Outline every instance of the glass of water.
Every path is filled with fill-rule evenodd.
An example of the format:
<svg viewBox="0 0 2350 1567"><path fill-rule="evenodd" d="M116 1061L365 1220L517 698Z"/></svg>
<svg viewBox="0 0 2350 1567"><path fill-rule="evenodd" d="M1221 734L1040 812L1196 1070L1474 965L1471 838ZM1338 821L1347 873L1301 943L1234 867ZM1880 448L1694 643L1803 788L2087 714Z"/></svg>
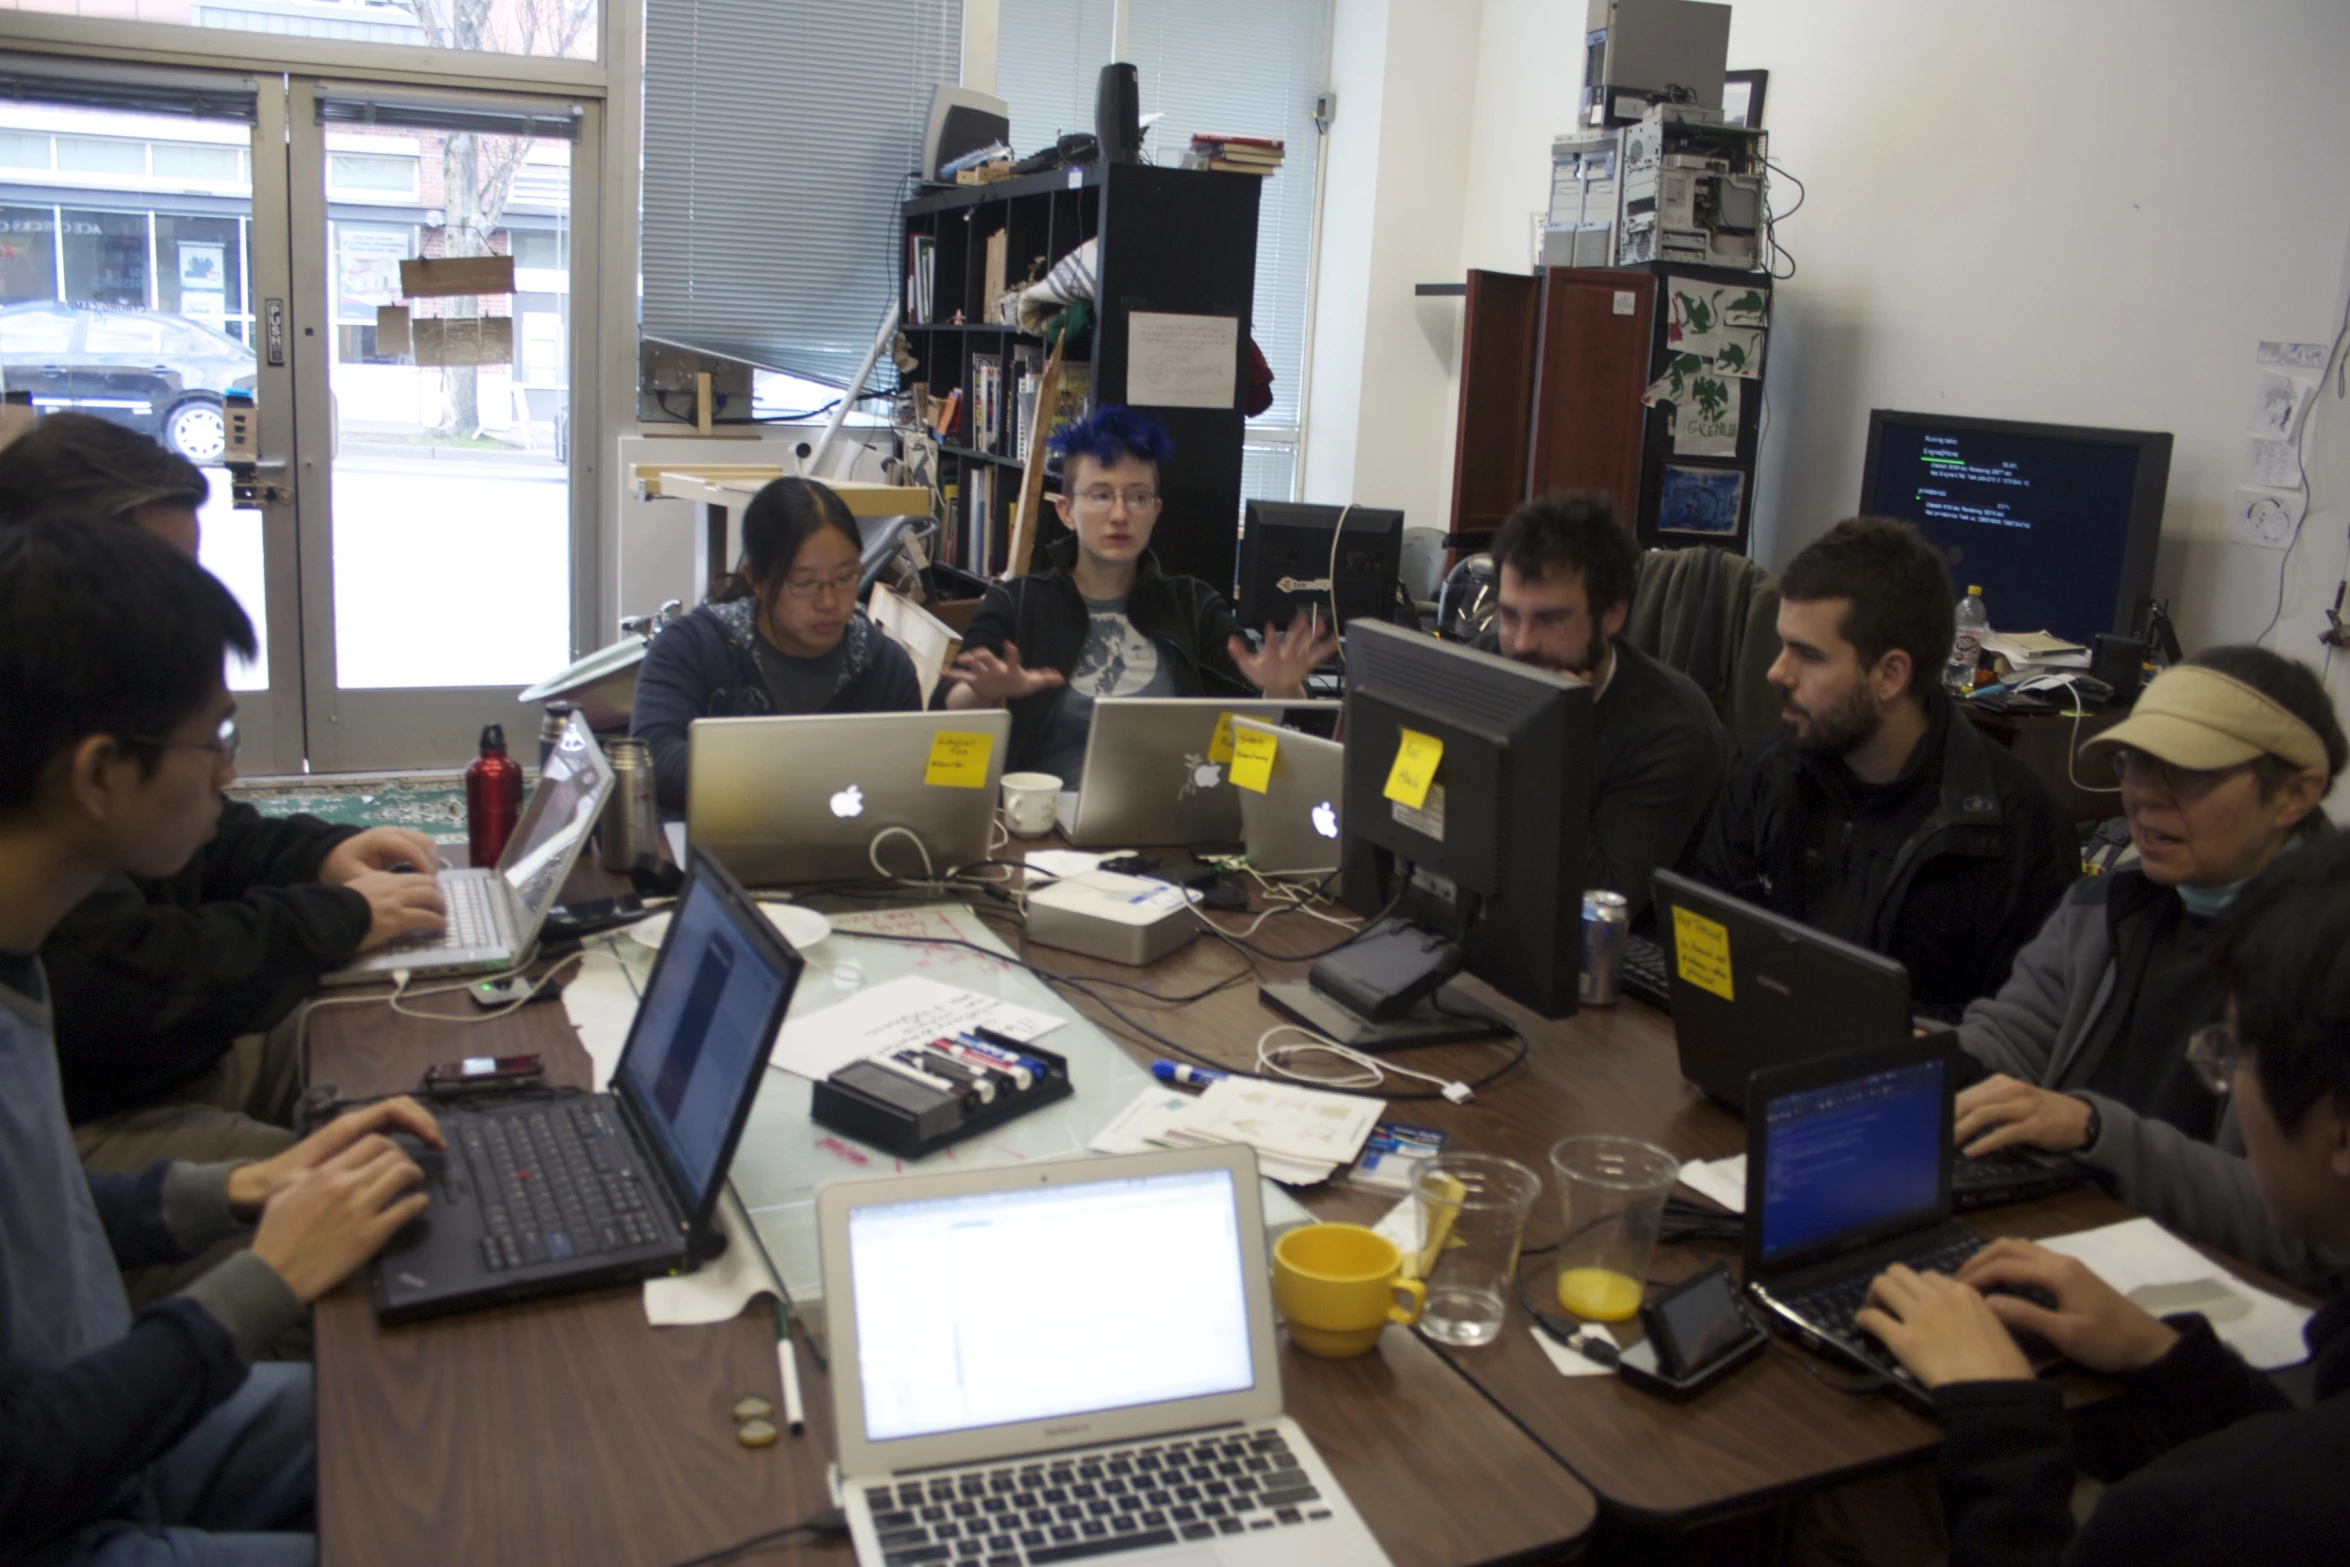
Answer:
<svg viewBox="0 0 2350 1567"><path fill-rule="evenodd" d="M1421 1235L1417 1270L1426 1287L1426 1304L1419 1325L1422 1332L1441 1343L1462 1346L1485 1345L1499 1336L1514 1285L1524 1224L1542 1186L1536 1172L1513 1159L1491 1155L1449 1153L1427 1162L1413 1184Z"/></svg>

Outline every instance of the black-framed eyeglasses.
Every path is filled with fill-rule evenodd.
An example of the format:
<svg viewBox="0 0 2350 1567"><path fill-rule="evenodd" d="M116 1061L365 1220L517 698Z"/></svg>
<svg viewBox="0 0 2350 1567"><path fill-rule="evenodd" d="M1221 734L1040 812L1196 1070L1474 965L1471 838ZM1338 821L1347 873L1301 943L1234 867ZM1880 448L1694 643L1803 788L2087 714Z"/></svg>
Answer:
<svg viewBox="0 0 2350 1567"><path fill-rule="evenodd" d="M160 736L133 735L124 737L137 743L150 744L169 749L187 749L211 752L226 762L235 762L241 742L235 715L231 713L222 718L212 739L201 741L178 741Z"/></svg>
<svg viewBox="0 0 2350 1567"><path fill-rule="evenodd" d="M2216 769L2194 769L2182 767L2133 748L2116 747L2110 755L2117 782L2138 788L2157 780L2166 790L2182 800L2197 800L2207 796L2230 778L2251 768L2255 763L2251 761Z"/></svg>
<svg viewBox="0 0 2350 1567"><path fill-rule="evenodd" d="M2186 1058L2197 1079L2207 1090L2216 1095L2226 1095L2231 1089L2240 1055L2240 1045L2233 1025L2220 1021L2197 1029L2188 1036Z"/></svg>

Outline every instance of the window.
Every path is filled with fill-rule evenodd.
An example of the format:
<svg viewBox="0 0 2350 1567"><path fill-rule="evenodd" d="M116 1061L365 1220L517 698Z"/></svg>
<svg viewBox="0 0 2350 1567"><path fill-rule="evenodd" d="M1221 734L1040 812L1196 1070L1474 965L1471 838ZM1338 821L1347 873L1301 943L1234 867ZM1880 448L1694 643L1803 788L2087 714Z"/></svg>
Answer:
<svg viewBox="0 0 2350 1567"><path fill-rule="evenodd" d="M13 168L47 170L50 166L50 138L45 134L0 130L0 165Z"/></svg>
<svg viewBox="0 0 2350 1567"><path fill-rule="evenodd" d="M218 184L242 184L245 180L241 150L232 146L210 146L158 143L152 146L153 175L158 179L175 179Z"/></svg>
<svg viewBox="0 0 2350 1567"><path fill-rule="evenodd" d="M328 158L327 180L330 194L380 198L389 197L412 200L417 196L420 160L413 156L346 153L331 153Z"/></svg>
<svg viewBox="0 0 2350 1567"><path fill-rule="evenodd" d="M0 303L58 299L55 239L56 217L54 208L0 206Z"/></svg>
<svg viewBox="0 0 2350 1567"><path fill-rule="evenodd" d="M57 169L62 172L131 177L144 176L147 172L146 143L125 139L60 136L56 138Z"/></svg>
<svg viewBox="0 0 2350 1567"><path fill-rule="evenodd" d="M511 253L517 269L553 270L565 267L563 234L552 230L514 230L511 234Z"/></svg>
<svg viewBox="0 0 2350 1567"><path fill-rule="evenodd" d="M70 303L107 305L143 309L149 305L149 239L147 214L65 209L60 214L64 266L63 297Z"/></svg>
<svg viewBox="0 0 2350 1567"><path fill-rule="evenodd" d="M168 5L94 7L89 0L12 0L16 8L33 12L157 17L167 12L196 27L355 43L590 60L597 58L601 25L599 0L399 0L395 3L291 4L278 0L184 0Z"/></svg>
<svg viewBox="0 0 2350 1567"><path fill-rule="evenodd" d="M0 315L0 353L14 355L60 354L71 350L76 317L69 311L53 308L27 310Z"/></svg>
<svg viewBox="0 0 2350 1567"><path fill-rule="evenodd" d="M86 351L93 354L113 354L162 355L165 351L165 336L162 323L150 316L106 313L93 315L90 321L85 342Z"/></svg>
<svg viewBox="0 0 2350 1567"><path fill-rule="evenodd" d="M896 295L900 268L897 207L916 162L933 89L959 76L962 0L870 0L850 8L831 0L647 0L641 320L645 334L775 366L839 387L853 375Z"/></svg>

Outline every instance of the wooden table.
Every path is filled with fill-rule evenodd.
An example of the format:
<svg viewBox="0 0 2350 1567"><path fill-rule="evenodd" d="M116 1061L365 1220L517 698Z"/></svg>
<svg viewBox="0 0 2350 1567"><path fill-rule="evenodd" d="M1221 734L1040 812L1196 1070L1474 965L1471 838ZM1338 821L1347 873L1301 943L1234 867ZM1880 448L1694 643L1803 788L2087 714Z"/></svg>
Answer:
<svg viewBox="0 0 2350 1567"><path fill-rule="evenodd" d="M661 1564L683 1560L803 1519L828 1504L829 1387L803 1345L800 1361L810 1432L755 1451L737 1445L729 1409L744 1394L781 1399L771 1326L763 1309L714 1327L650 1329L636 1288L606 1290L391 1329L377 1327L363 1288L351 1285L317 1306L321 1555L331 1567L432 1562ZM1423 1341L1392 1331L1370 1357L1327 1362L1283 1348L1286 1401L1400 1567L1553 1556L1583 1538L1597 1515L1592 1493ZM458 1054L539 1052L555 1085L586 1086L591 1066L559 1005L533 1005L509 1017L459 1030L364 1005L321 1009L310 1022L310 1076L353 1098L413 1086L426 1064ZM797 1538L741 1559L850 1561L846 1542ZM1167 979L1217 964L1217 955L1197 946L1176 958ZM417 1006L469 1005L454 995Z"/></svg>

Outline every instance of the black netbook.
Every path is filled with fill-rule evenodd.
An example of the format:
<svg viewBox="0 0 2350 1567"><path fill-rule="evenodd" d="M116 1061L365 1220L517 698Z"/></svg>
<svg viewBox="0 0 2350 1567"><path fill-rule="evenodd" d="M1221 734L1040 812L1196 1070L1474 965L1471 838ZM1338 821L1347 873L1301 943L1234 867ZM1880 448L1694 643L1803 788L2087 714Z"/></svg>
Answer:
<svg viewBox="0 0 2350 1567"><path fill-rule="evenodd" d="M608 1093L562 1093L440 1118L448 1149L421 1155L432 1200L427 1211L396 1235L374 1264L372 1283L377 1316L389 1323L689 1269L717 1251L713 1214L803 963L734 879L712 859L697 853L654 965Z"/></svg>

